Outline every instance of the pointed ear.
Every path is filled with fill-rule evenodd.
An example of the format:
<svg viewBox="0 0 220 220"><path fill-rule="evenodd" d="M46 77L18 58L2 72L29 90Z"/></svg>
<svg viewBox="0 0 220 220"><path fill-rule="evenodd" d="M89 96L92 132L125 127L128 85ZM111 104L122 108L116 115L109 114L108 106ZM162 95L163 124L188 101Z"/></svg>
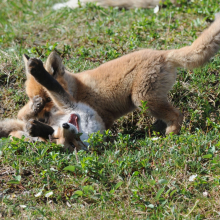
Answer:
<svg viewBox="0 0 220 220"><path fill-rule="evenodd" d="M65 72L65 69L63 63L62 65L62 61L59 55L54 51L49 55L49 57L47 59L45 66L45 68L50 74L56 78L58 76L63 76Z"/></svg>
<svg viewBox="0 0 220 220"><path fill-rule="evenodd" d="M29 59L31 58L27 55L25 54L23 54L23 59L25 66L25 70L27 79L28 79L30 75L28 71L28 67L27 69L28 65L27 64Z"/></svg>

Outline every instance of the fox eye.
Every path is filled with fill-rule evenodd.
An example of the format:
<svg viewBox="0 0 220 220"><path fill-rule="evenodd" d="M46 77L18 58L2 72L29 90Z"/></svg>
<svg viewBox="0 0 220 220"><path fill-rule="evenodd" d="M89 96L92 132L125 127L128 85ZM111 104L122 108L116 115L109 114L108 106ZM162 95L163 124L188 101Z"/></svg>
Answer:
<svg viewBox="0 0 220 220"><path fill-rule="evenodd" d="M68 143L70 144L72 148L75 148L75 145L71 142Z"/></svg>
<svg viewBox="0 0 220 220"><path fill-rule="evenodd" d="M46 99L46 102L50 102L51 100L50 96L49 98L48 96Z"/></svg>

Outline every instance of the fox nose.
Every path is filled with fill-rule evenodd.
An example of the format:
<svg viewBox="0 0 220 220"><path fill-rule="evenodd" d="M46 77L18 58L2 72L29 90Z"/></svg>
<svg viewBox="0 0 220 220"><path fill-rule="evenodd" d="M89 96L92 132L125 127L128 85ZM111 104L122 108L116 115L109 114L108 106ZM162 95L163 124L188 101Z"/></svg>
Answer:
<svg viewBox="0 0 220 220"><path fill-rule="evenodd" d="M63 123L62 126L64 129L68 129L70 127L68 123Z"/></svg>

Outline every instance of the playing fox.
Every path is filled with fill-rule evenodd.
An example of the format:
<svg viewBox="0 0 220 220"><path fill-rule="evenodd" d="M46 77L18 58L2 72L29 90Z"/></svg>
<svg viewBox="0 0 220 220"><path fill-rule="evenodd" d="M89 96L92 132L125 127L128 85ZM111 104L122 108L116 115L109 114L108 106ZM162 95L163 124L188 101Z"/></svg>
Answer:
<svg viewBox="0 0 220 220"><path fill-rule="evenodd" d="M166 130L166 134L173 133L177 135L180 131L183 119L182 114L167 101L167 94L175 83L177 67L192 69L201 66L206 62L219 50L220 40L220 14L218 13L214 22L195 41L191 46L187 46L179 49L169 50L159 50L145 49L125 55L120 58L110 61L92 70L88 70L77 74L73 74L66 70L59 56L53 51L49 56L45 65L38 59L34 58L27 59L26 67L28 71L41 86L43 86L48 95L52 100L54 104L62 113L56 114L50 113L51 122L49 124L55 127L55 130L71 118L72 113L82 112L80 116L82 124L86 131L90 131L94 132L98 129L102 130L110 128L114 121L125 114L141 106L141 101L146 101L149 113L156 118L165 122L167 126ZM60 76L64 83L62 86L56 76ZM88 135L83 136L86 139Z"/></svg>
<svg viewBox="0 0 220 220"><path fill-rule="evenodd" d="M54 52L51 53L48 59L46 67L47 71L45 69L42 62L38 59L34 58L29 59L28 64L30 73L41 85L45 87L49 95L57 106L63 106L64 109L74 109L74 103L80 102L84 103L94 109L101 118L104 123L106 129L110 128L114 121L125 114L141 106L141 101L147 101L148 111L152 116L165 122L167 126L166 130L166 134L173 133L177 135L180 131L183 119L182 114L167 101L167 94L175 82L177 67L192 69L201 66L206 62L219 50L220 44L220 14L218 13L214 22L195 41L191 46L187 46L179 49L169 50L159 50L145 49L135 52L129 54L108 62L92 70L88 70L77 74L72 74L65 69L59 56ZM51 76L54 74L60 74L67 83L67 90L62 89L58 82Z"/></svg>

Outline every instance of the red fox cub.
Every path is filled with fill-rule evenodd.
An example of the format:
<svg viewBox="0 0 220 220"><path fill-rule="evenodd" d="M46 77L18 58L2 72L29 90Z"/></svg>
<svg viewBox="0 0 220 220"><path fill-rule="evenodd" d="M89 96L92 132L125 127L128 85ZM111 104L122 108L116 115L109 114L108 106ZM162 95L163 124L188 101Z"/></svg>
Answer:
<svg viewBox="0 0 220 220"><path fill-rule="evenodd" d="M69 110L64 107L67 107L62 105L56 106L51 100L47 107L47 103L40 108L37 109L33 115L27 113L29 109L32 113L35 105L37 99L42 100L46 99L44 97L49 97L47 91L30 75L29 70L28 56L24 55L25 66L28 79L26 83L26 90L30 98L29 102L20 112L23 120L17 119L9 119L5 120L0 123L0 137L7 137L10 135L19 138L25 136L27 140L32 141L46 141L49 139L53 142L64 145L64 149L68 149L72 152L75 147L78 150L87 150L88 145L87 140L89 134L99 131L103 132L105 129L104 123L98 114L89 106L85 104L80 102L76 103L70 103L74 108ZM62 75L60 72L59 75L53 75L52 78L56 77L64 86L65 84L62 79ZM34 119L42 119L46 118L46 124ZM44 109L51 109L46 116L41 112L45 113ZM62 85L56 81L62 90L65 91ZM28 87L33 89L28 91ZM29 94L36 94L34 96ZM68 93L66 92L66 93L68 97ZM38 116L41 115L41 118Z"/></svg>
<svg viewBox="0 0 220 220"><path fill-rule="evenodd" d="M79 102L88 106L94 110L100 117L104 124L106 129L110 127L116 119L131 111L141 106L141 101L146 101L149 113L156 118L165 122L167 126L166 130L166 134L173 133L177 135L180 131L183 119L182 114L167 101L167 94L175 82L177 67L193 69L202 65L206 62L219 50L220 44L220 14L218 13L214 22L195 41L191 46L187 46L179 49L167 50L159 50L145 49L125 55L121 57L103 64L97 68L76 74L72 74L65 69L59 56L54 52L50 53L44 69L43 63L38 59L34 58L29 59L28 64L29 73L44 87L55 104L59 108L67 112L74 110ZM62 87L52 75L61 75L67 84L67 88L63 89Z"/></svg>

